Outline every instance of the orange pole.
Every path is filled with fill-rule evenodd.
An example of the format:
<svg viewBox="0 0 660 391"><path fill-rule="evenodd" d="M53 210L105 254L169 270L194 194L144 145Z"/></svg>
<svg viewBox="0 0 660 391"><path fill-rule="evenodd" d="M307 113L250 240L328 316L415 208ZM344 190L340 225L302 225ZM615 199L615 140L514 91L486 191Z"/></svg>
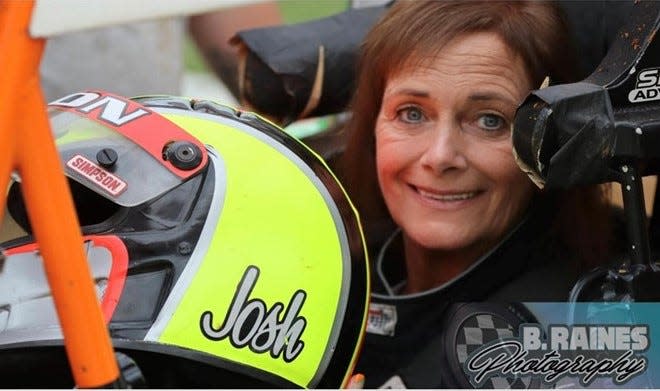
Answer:
<svg viewBox="0 0 660 391"><path fill-rule="evenodd" d="M32 227L45 263L44 267L53 296L64 338L66 350L76 385L82 388L100 387L119 381L119 372L106 326L95 291L86 257L83 248L83 242L69 189L61 165L52 135L40 86L38 68L45 43L44 39L31 39L28 29L34 1L16 0L0 0L0 46L3 54L3 70L0 74L0 144L2 158L0 162L3 206L6 198L5 190L13 158L22 179L22 187Z"/></svg>
<svg viewBox="0 0 660 391"><path fill-rule="evenodd" d="M12 125L17 124L16 116L16 112L10 109L10 105L14 102L16 87L21 83L4 72L0 72L0 202L0 218L2 218L4 213L4 206L6 202L6 191L9 181L10 173L15 167L15 136L18 132L12 129ZM8 10L9 5L6 0L0 3L0 49L3 54L3 67L10 69L22 69L25 65L25 59L21 56L14 56L8 54L10 53L17 53L18 47L17 43L13 39L15 27L10 25L13 13Z"/></svg>

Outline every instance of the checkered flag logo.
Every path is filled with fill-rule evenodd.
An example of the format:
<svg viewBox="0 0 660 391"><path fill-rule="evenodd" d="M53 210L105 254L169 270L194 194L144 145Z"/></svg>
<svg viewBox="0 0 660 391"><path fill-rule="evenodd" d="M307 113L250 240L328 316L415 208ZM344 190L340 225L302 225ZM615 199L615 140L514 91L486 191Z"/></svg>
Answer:
<svg viewBox="0 0 660 391"><path fill-rule="evenodd" d="M459 363L463 365L471 354L483 346L495 341L513 337L517 334L517 330L503 318L493 314L482 313L475 314L465 319L460 328L456 337L456 352ZM487 389L525 389L531 387L531 377L520 378L496 377L491 377L482 384L480 388Z"/></svg>

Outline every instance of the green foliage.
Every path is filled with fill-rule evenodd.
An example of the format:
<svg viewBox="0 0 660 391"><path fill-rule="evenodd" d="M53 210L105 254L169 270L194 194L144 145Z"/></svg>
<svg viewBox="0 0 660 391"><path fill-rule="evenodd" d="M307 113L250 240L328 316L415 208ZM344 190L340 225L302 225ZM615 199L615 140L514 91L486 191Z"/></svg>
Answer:
<svg viewBox="0 0 660 391"><path fill-rule="evenodd" d="M325 17L344 11L349 8L349 0L278 0L281 12L285 23L292 24ZM183 53L184 57L184 69L189 72L211 72L191 38L186 36L184 43Z"/></svg>
<svg viewBox="0 0 660 391"><path fill-rule="evenodd" d="M185 35L184 42L183 50L184 62L184 69L188 72L202 73L207 72L211 72L197 47L188 34Z"/></svg>
<svg viewBox="0 0 660 391"><path fill-rule="evenodd" d="M298 23L328 16L347 10L349 4L349 0L279 0L280 9L286 24Z"/></svg>

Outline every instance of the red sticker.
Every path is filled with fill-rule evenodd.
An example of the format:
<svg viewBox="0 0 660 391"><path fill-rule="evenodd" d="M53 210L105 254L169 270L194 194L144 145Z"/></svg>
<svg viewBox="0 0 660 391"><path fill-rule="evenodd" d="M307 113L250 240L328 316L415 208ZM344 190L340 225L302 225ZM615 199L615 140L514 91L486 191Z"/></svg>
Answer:
<svg viewBox="0 0 660 391"><path fill-rule="evenodd" d="M78 154L66 162L66 166L86 178L98 187L104 190L113 196L117 196L127 189L127 183L115 175L104 169L85 157L79 154Z"/></svg>

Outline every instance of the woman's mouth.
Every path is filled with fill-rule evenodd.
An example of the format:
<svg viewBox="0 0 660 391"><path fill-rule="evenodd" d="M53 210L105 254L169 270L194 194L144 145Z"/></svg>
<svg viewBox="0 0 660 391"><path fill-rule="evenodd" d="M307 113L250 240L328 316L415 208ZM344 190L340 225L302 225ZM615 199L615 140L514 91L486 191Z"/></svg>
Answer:
<svg viewBox="0 0 660 391"><path fill-rule="evenodd" d="M438 193L426 191L418 188L417 190L420 195L426 198L430 198L430 199L448 202L455 201L461 201L470 199L476 196L480 192L474 191L465 192L447 193Z"/></svg>
<svg viewBox="0 0 660 391"><path fill-rule="evenodd" d="M427 188L424 189L411 185L411 188L417 193L421 200L429 206L435 208L439 208L443 209L448 208L452 210L456 208L461 208L470 204L472 200L484 193L484 190L435 190Z"/></svg>

